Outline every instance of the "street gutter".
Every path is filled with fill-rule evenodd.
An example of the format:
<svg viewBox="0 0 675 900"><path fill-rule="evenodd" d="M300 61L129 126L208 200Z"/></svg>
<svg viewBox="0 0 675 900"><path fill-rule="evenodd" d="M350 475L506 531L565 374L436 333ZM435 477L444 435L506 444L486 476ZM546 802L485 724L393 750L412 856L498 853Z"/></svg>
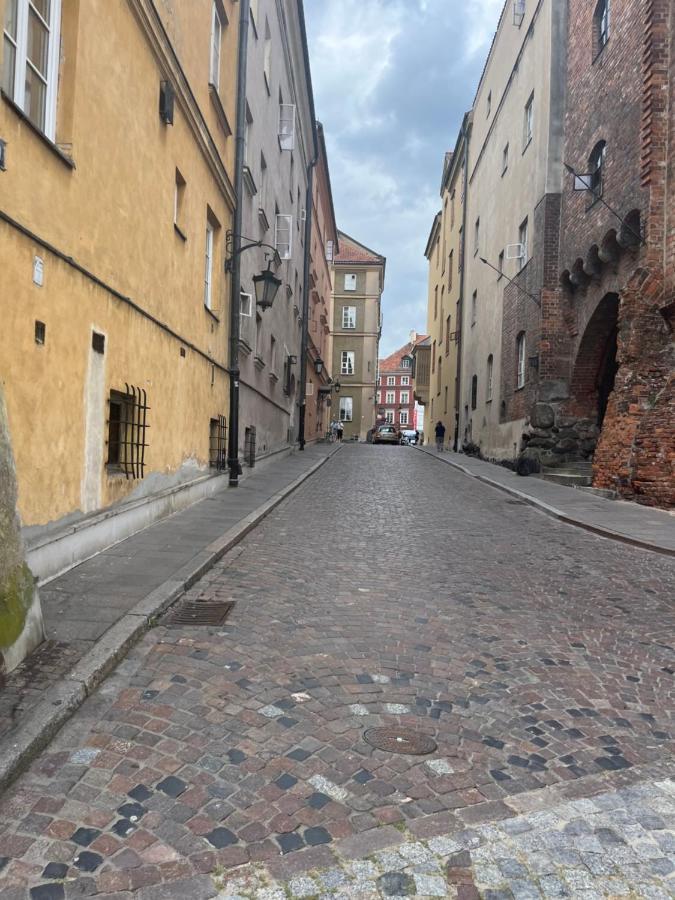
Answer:
<svg viewBox="0 0 675 900"><path fill-rule="evenodd" d="M129 651L155 623L158 618L280 504L338 452L343 448L338 444L326 456L199 552L184 566L140 601L105 632L65 677L47 691L43 698L15 731L0 741L0 792L4 791L28 766Z"/></svg>

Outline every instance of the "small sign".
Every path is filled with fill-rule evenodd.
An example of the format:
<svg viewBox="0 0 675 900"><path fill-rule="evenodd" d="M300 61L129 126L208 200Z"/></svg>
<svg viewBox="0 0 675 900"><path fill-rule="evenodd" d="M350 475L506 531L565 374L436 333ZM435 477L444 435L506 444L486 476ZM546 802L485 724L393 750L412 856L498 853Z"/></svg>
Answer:
<svg viewBox="0 0 675 900"><path fill-rule="evenodd" d="M43 286L44 280L44 262L41 257L35 256L33 266L33 282L38 286Z"/></svg>

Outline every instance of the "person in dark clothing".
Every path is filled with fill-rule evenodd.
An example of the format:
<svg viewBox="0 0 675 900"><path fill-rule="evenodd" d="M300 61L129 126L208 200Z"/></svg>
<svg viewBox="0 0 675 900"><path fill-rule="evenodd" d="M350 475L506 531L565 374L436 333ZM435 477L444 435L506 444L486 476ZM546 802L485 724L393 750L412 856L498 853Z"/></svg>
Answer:
<svg viewBox="0 0 675 900"><path fill-rule="evenodd" d="M446 431L445 427L439 419L435 427L436 448L438 452L442 452L444 443L445 431Z"/></svg>

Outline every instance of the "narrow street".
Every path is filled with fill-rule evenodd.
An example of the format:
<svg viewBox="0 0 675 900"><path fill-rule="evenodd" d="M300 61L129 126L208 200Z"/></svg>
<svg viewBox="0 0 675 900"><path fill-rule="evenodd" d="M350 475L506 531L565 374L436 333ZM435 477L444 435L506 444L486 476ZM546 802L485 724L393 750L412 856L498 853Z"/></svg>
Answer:
<svg viewBox="0 0 675 900"><path fill-rule="evenodd" d="M672 779L675 747L675 568L668 558L615 543L563 524L411 448L347 445L253 531L190 591L189 597L236 602L223 627L157 624L0 801L0 898L91 897L315 897L449 896L462 898L675 897L675 791ZM381 726L405 726L437 743L435 752L416 756L373 748L363 733Z"/></svg>

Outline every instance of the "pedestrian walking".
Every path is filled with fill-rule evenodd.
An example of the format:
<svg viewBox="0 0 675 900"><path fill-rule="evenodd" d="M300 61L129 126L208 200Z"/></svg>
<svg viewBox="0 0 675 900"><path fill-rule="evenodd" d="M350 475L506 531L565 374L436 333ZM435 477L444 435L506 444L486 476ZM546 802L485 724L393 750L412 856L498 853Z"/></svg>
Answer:
<svg viewBox="0 0 675 900"><path fill-rule="evenodd" d="M435 427L435 431L436 445L437 452L442 452L444 443L445 431L446 431L445 427L439 419Z"/></svg>
<svg viewBox="0 0 675 900"><path fill-rule="evenodd" d="M343 437L344 425L342 421L338 421L337 424L337 438L338 442L342 442Z"/></svg>

